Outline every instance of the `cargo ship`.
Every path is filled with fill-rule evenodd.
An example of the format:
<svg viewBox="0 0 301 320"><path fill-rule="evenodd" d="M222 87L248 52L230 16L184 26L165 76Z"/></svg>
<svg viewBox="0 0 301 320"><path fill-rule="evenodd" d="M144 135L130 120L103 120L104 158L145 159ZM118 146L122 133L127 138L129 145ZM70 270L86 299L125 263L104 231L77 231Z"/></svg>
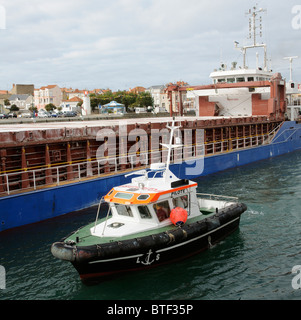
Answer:
<svg viewBox="0 0 301 320"><path fill-rule="evenodd" d="M101 198L116 185L121 185L131 182L125 175L140 170L150 168L150 164L166 162L167 151L163 146L169 139L169 132L166 127L171 117L161 117L129 119L123 118L111 120L36 123L0 126L0 231L22 226L48 219L98 204ZM286 82L279 73L273 73L264 61L263 67L247 68L245 56L248 48L263 47L266 56L266 46L254 41L253 45L239 48L243 52L244 64L238 69L234 63L229 71L224 66L210 74L213 84L202 86L186 86L170 85L166 90L170 107L170 114L181 128L176 132L176 138L182 141L183 147L175 150L172 155L170 169L179 179L191 179L287 153L301 148L301 124L299 120L300 108L298 93L298 85L291 81ZM184 116L183 111L191 101L195 105L196 116ZM255 7L251 13L255 24L257 12Z"/></svg>

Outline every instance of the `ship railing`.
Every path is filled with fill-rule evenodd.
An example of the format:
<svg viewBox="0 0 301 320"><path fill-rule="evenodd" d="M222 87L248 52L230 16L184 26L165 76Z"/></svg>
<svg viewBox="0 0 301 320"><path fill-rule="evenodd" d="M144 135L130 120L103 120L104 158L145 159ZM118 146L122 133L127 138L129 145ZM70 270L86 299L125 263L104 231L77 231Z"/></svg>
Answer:
<svg viewBox="0 0 301 320"><path fill-rule="evenodd" d="M200 208L201 207L223 208L229 205L236 203L238 203L238 199L237 197L229 196L218 195L212 194L200 193L196 193L196 194Z"/></svg>
<svg viewBox="0 0 301 320"><path fill-rule="evenodd" d="M142 152L116 156L107 156L100 159L87 159L56 165L55 164L31 168L26 168L4 172L0 176L0 196L9 195L15 193L23 192L67 184L76 181L84 181L91 178L108 176L113 174L126 172L138 169L149 168L150 163L166 162L168 153L167 149L159 149L157 150L149 150L146 152ZM206 156L228 152L238 149L252 147L263 144L268 135L261 135L249 136L236 139L229 139L202 144L189 144L185 145L181 148L173 149L171 153L171 163L181 163L184 161L194 160Z"/></svg>
<svg viewBox="0 0 301 320"><path fill-rule="evenodd" d="M279 143L288 141L296 132L300 130L300 129L292 127L293 128L287 129L286 129L283 131L281 133L273 142L274 143Z"/></svg>
<svg viewBox="0 0 301 320"><path fill-rule="evenodd" d="M264 142L268 139L269 135L270 134L256 134L258 135L247 136L240 138L235 138L222 140L213 142L205 143L206 149L206 154L215 154L232 151L238 149L253 147L255 147L261 145L266 143Z"/></svg>
<svg viewBox="0 0 301 320"><path fill-rule="evenodd" d="M282 124L281 122L277 127L276 127L270 132L269 132L267 136L264 140L263 144L270 144L273 140L276 135L276 134L280 128Z"/></svg>
<svg viewBox="0 0 301 320"><path fill-rule="evenodd" d="M214 194L200 193L196 193L197 196L203 199L214 200L220 200L228 202L238 202L238 197L231 196L219 195Z"/></svg>
<svg viewBox="0 0 301 320"><path fill-rule="evenodd" d="M24 191L36 190L47 187L59 186L76 181L83 181L91 178L104 176L119 173L126 171L131 171L137 168L143 169L149 167L150 162L154 163L166 161L167 152L163 151L152 150L151 152L147 152L136 154L128 154L126 157L123 155L116 157L104 157L100 159L88 160L72 163L57 165L32 168L25 168L22 170L14 170L0 174L0 196L7 195ZM184 146L182 152L172 153L172 163L183 161L183 157L187 160L193 158L200 146Z"/></svg>

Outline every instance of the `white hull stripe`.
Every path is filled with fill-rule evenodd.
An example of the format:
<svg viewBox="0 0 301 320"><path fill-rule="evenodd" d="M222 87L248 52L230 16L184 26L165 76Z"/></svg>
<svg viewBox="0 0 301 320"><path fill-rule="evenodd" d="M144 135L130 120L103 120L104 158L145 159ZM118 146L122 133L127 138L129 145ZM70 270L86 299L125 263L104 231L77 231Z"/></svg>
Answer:
<svg viewBox="0 0 301 320"><path fill-rule="evenodd" d="M101 260L89 262L89 264L99 263L103 262L107 262L119 260L129 259L136 258L143 256L145 254L140 254L136 255L130 256L115 258L103 260Z"/></svg>
<svg viewBox="0 0 301 320"><path fill-rule="evenodd" d="M240 218L241 217L238 217L221 226L215 229L210 231L205 234L189 240L182 243L180 243L170 247L162 249L156 251L156 253L158 253L174 249L174 248L182 246L206 236L232 223ZM120 260L136 258L143 256L145 254L137 254L139 255L134 255L130 256L115 258L110 259L93 261L89 262L89 264L100 263L104 262L108 262Z"/></svg>

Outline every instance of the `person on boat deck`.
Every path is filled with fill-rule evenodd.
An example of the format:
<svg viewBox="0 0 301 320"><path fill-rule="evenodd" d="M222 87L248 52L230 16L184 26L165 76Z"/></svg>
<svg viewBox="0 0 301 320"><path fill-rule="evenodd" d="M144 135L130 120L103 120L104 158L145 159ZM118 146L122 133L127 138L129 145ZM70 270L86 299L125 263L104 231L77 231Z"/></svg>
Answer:
<svg viewBox="0 0 301 320"><path fill-rule="evenodd" d="M161 205L160 204L156 204L156 206L155 210L158 218L160 222L168 218L169 216L167 208L165 208Z"/></svg>

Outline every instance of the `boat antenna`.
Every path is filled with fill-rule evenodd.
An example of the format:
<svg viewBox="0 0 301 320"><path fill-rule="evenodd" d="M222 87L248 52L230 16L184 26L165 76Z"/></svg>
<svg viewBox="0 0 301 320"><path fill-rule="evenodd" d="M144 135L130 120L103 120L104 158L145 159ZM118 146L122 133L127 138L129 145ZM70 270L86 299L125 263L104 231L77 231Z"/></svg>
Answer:
<svg viewBox="0 0 301 320"><path fill-rule="evenodd" d="M162 143L160 144L168 149L168 153L166 165L165 175L165 179L167 180L169 176L169 169L171 157L171 149L179 147L182 147L182 144L172 144L173 137L174 135L174 131L180 128L182 126L175 126L175 117L173 117L172 123L170 127L167 123L166 128L170 129L170 137L169 144L164 144Z"/></svg>

